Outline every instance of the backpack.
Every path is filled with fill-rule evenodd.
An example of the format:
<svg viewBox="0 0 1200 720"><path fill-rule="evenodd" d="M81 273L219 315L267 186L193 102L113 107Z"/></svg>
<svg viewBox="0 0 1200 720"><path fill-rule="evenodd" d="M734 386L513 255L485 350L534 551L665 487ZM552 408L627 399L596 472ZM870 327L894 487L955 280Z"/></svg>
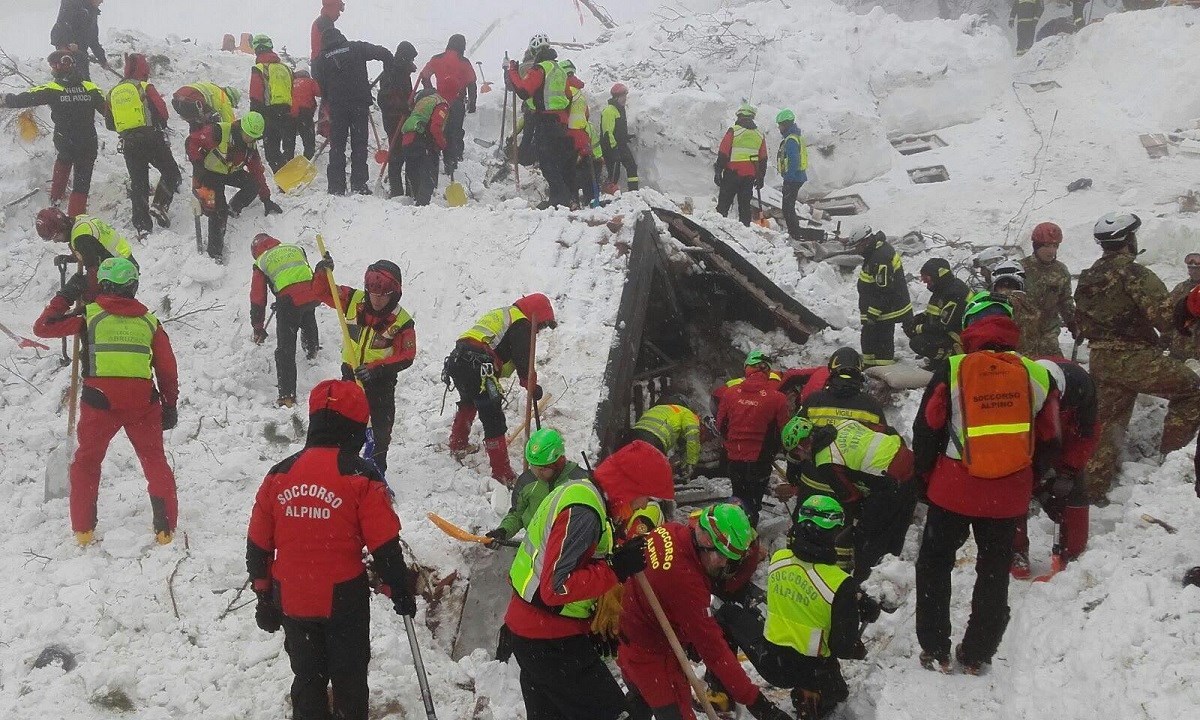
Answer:
<svg viewBox="0 0 1200 720"><path fill-rule="evenodd" d="M1031 467L1033 458L1035 406L1030 373L1022 357L1014 353L984 351L963 355L957 365L957 378L958 408L961 426L952 430L952 442L959 446L962 461L972 476L989 479L1001 478Z"/></svg>

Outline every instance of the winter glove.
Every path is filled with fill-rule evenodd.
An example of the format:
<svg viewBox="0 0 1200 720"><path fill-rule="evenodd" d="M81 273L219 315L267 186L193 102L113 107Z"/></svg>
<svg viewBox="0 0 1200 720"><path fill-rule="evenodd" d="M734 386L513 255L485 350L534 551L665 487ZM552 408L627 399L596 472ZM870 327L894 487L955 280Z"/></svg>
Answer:
<svg viewBox="0 0 1200 720"><path fill-rule="evenodd" d="M264 216L269 216L273 214L282 214L283 210L277 203L268 198L263 198L264 212Z"/></svg>
<svg viewBox="0 0 1200 720"><path fill-rule="evenodd" d="M500 547L500 543L509 538L509 533L506 529L502 528L497 528L486 533L485 536L496 542L486 544L489 547L495 548Z"/></svg>
<svg viewBox="0 0 1200 720"><path fill-rule="evenodd" d="M166 431L174 429L177 425L178 419L178 415L177 408L173 406L162 406L162 429Z"/></svg>
<svg viewBox="0 0 1200 720"><path fill-rule="evenodd" d="M254 344L262 344L268 337L267 331L261 327L254 327L252 337Z"/></svg>
<svg viewBox="0 0 1200 720"><path fill-rule="evenodd" d="M760 191L764 186L765 182L764 178L761 177L756 179L755 184L755 188Z"/></svg>
<svg viewBox="0 0 1200 720"><path fill-rule="evenodd" d="M880 603L868 594L864 593L859 595L857 606L861 622L870 623L876 622L879 618L882 610Z"/></svg>
<svg viewBox="0 0 1200 720"><path fill-rule="evenodd" d="M416 611L416 602L415 595L411 588L412 583L407 579L397 587L390 587L392 594L391 598L395 612L400 616L415 617Z"/></svg>
<svg viewBox="0 0 1200 720"><path fill-rule="evenodd" d="M355 378L361 383L366 383L370 382L378 377L380 373L378 367L371 367L364 365L362 365L355 369L354 374Z"/></svg>
<svg viewBox="0 0 1200 720"><path fill-rule="evenodd" d="M603 658L615 658L617 654L619 642L618 638L597 633L592 633L588 636L594 649Z"/></svg>
<svg viewBox="0 0 1200 720"><path fill-rule="evenodd" d="M77 261L76 255L70 254L61 254L55 256L54 261L54 266L61 269L66 268Z"/></svg>
<svg viewBox="0 0 1200 720"><path fill-rule="evenodd" d="M760 692L758 698L750 705L746 707L749 712L756 720L791 720L790 716L769 700L765 695Z"/></svg>
<svg viewBox="0 0 1200 720"><path fill-rule="evenodd" d="M613 640L615 649L615 640L619 637L620 629L620 616L624 593L624 585L615 585L598 598L590 625L594 644L597 638Z"/></svg>
<svg viewBox="0 0 1200 720"><path fill-rule="evenodd" d="M61 295L72 304L79 301L88 286L88 279L83 273L77 273L68 279L64 286L59 293Z"/></svg>
<svg viewBox="0 0 1200 720"><path fill-rule="evenodd" d="M257 593L257 602L255 612L255 622L260 629L269 633L276 633L281 627L282 613L272 600L270 593Z"/></svg>
<svg viewBox="0 0 1200 720"><path fill-rule="evenodd" d="M314 274L318 275L327 272L333 272L335 266L334 261L330 254L326 252L321 260L314 266Z"/></svg>
<svg viewBox="0 0 1200 720"><path fill-rule="evenodd" d="M609 564L620 582L624 583L627 579L644 570L646 566L645 548L646 536L637 536L617 548L609 557Z"/></svg>

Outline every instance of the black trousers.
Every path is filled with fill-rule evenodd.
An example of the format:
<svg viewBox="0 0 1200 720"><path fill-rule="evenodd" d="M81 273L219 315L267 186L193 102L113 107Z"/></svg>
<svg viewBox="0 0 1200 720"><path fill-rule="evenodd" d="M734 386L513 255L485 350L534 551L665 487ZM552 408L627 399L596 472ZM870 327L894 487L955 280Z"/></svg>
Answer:
<svg viewBox="0 0 1200 720"><path fill-rule="evenodd" d="M264 134L261 141L266 162L273 172L278 170L293 155L288 155L286 140L294 137L295 133L291 128L293 121L290 112L290 106L280 106L259 108L259 112L263 115L265 122Z"/></svg>
<svg viewBox="0 0 1200 720"><path fill-rule="evenodd" d="M872 322L863 322L860 333L860 345L864 363L868 367L875 364L889 364L895 360L895 330L899 320L894 321Z"/></svg>
<svg viewBox="0 0 1200 720"><path fill-rule="evenodd" d="M56 128L53 140L56 151L55 176L60 172L69 173L71 177L71 191L85 196L89 194L95 162L98 155L98 139L94 137L86 138L81 142L74 142L64 137L60 137Z"/></svg>
<svg viewBox="0 0 1200 720"><path fill-rule="evenodd" d="M954 353L955 342L949 333L930 331L910 336L910 346L914 353L919 357L931 359L943 359Z"/></svg>
<svg viewBox="0 0 1200 720"><path fill-rule="evenodd" d="M299 116L291 118L291 122L286 126L283 141L283 152L287 159L295 158L297 137L301 138L304 157L310 159L314 157L316 149L315 121L313 111L302 111Z"/></svg>
<svg viewBox="0 0 1200 720"><path fill-rule="evenodd" d="M803 183L798 182L784 181L782 188L782 211L789 236L793 239L801 239L800 226L796 209L797 196Z"/></svg>
<svg viewBox="0 0 1200 720"><path fill-rule="evenodd" d="M743 176L726 169L723 173L718 197L717 212L723 216L727 215L735 198L738 204L738 216L741 223L748 227L751 223L751 199L756 178Z"/></svg>
<svg viewBox="0 0 1200 720"><path fill-rule="evenodd" d="M459 395L459 405L474 405L484 430L485 439L504 436L507 430L506 420L502 404L502 397L494 397L484 390L480 369L482 364L492 362L490 356L481 351L460 347L456 347L447 360L447 370Z"/></svg>
<svg viewBox="0 0 1200 720"><path fill-rule="evenodd" d="M364 383L363 387L368 402L374 446L371 458L382 474L387 470L387 454L392 438L396 411L395 392L397 381L397 372L388 372L381 377Z"/></svg>
<svg viewBox="0 0 1200 720"><path fill-rule="evenodd" d="M403 148L403 162L406 172L409 192L413 194L416 206L426 206L430 204L434 191L437 186L439 153L436 147L424 137L417 135L409 145Z"/></svg>
<svg viewBox="0 0 1200 720"><path fill-rule="evenodd" d="M336 586L331 617L321 620L304 620L284 616L281 623L286 636L284 644L294 676L291 691L293 720L367 720L369 707L367 676L370 653L369 631L370 621L369 593L365 573L361 578ZM333 711L331 715L327 688L332 684Z"/></svg>
<svg viewBox="0 0 1200 720"><path fill-rule="evenodd" d="M627 703L623 692L586 634L547 640L525 638L514 633L512 637L512 649L520 667L520 684L528 720L618 720L627 710Z"/></svg>
<svg viewBox="0 0 1200 720"><path fill-rule="evenodd" d="M573 145L569 143L563 124L554 115L547 113L538 113L533 115L534 129L533 143L539 167L548 185L548 199L551 206L570 207L573 193L568 183L566 168L568 164L573 162L575 156Z"/></svg>
<svg viewBox="0 0 1200 720"><path fill-rule="evenodd" d="M631 149L626 143L611 150L605 159L608 170L608 181L615 183L619 180L622 166L624 167L627 178L627 190L636 190L639 186L638 168Z"/></svg>
<svg viewBox="0 0 1200 720"><path fill-rule="evenodd" d="M917 605L916 610L916 627L918 640L923 651L948 659L951 647L950 599L951 595L951 576L958 550L973 532L978 549L976 561L976 579L972 596L971 614L962 640L963 653L969 662L990 662L1000 643L1009 619L1008 595L1009 573L1016 519L970 518L930 504L916 568Z"/></svg>
<svg viewBox="0 0 1200 720"><path fill-rule="evenodd" d="M389 189L389 197L397 197L405 194L405 171L406 163L405 152L401 144L401 127L407 115L385 115L383 121L388 138L390 151L387 170ZM409 186L409 195L413 194L412 188Z"/></svg>
<svg viewBox="0 0 1200 720"><path fill-rule="evenodd" d="M369 106L362 106L330 103L330 156L327 170L328 192L332 194L346 194L346 147L348 139L350 146L350 188L356 191L369 188L369 175L367 166L369 113Z"/></svg>
<svg viewBox="0 0 1200 720"><path fill-rule="evenodd" d="M634 686L630 685L626 698L629 708L629 720L682 720L682 715L676 705L670 705L652 709Z"/></svg>
<svg viewBox="0 0 1200 720"><path fill-rule="evenodd" d="M911 522L917 499L916 494L905 489L888 492L875 492L857 503L857 516L853 526L853 545L854 551L852 576L861 584L868 578L872 570L886 554L899 556L903 548L905 537Z"/></svg>
<svg viewBox="0 0 1200 720"><path fill-rule="evenodd" d="M140 128L127 132L123 137L123 153L126 166L130 176L130 195L132 210L132 224L138 231L149 232L154 227L149 212L149 170L152 166L159 171L160 177L154 192L154 205L168 208L182 181L180 169L173 157L168 142L162 134L153 128Z"/></svg>
<svg viewBox="0 0 1200 720"><path fill-rule="evenodd" d="M1032 45L1035 39L1038 22L1038 18L1019 19L1016 21L1017 41L1016 51L1019 56L1027 51Z"/></svg>
<svg viewBox="0 0 1200 720"><path fill-rule="evenodd" d="M465 132L463 127L466 113L465 99L460 98L449 101L449 109L444 131L447 145L444 155L447 166L456 165L463 159L465 142Z"/></svg>
<svg viewBox="0 0 1200 720"><path fill-rule="evenodd" d="M258 183L248 171L242 169L226 175L205 171L201 176L201 184L215 191L215 209L208 214L208 255L214 259L223 260L224 240L225 231L229 215L239 213L253 202L259 191ZM226 186L237 187L238 191L231 200L226 200L225 191Z"/></svg>
<svg viewBox="0 0 1200 720"><path fill-rule="evenodd" d="M770 479L772 468L772 463L769 459L756 461L727 461L726 465L728 474L731 480L733 496L741 502L753 525L757 526L764 496Z"/></svg>
<svg viewBox="0 0 1200 720"><path fill-rule="evenodd" d="M301 336L301 341L307 356L313 356L319 347L319 338L315 315L315 303L300 307L294 305L288 296L279 296L275 302L277 343L275 355L279 397L296 395L296 356L297 334Z"/></svg>

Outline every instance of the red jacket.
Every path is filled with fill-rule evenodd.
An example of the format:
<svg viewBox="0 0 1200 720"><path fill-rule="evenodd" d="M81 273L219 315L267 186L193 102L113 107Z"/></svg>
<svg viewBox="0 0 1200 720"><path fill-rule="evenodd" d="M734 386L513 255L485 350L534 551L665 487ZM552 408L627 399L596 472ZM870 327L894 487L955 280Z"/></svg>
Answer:
<svg viewBox="0 0 1200 720"><path fill-rule="evenodd" d="M765 133L758 152L758 162L742 161L731 161L733 137L733 131L731 127L722 138L718 153L718 166L729 170L742 177L750 177L760 179L765 178L768 154L765 142ZM752 121L739 119L737 124L751 128L757 128Z"/></svg>
<svg viewBox="0 0 1200 720"><path fill-rule="evenodd" d="M339 8L323 5L321 12L311 25L310 34L311 50L310 61L316 60L322 49L322 37L324 30L334 26L335 21L339 17L341 12Z"/></svg>
<svg viewBox="0 0 1200 720"><path fill-rule="evenodd" d="M605 559L593 557L602 529L595 513L586 507L572 506L555 517L547 543L540 557L543 567L539 592L540 605L528 603L514 592L505 616L505 624L516 634L526 638L552 639L590 633L590 620L564 617L550 610L574 601L599 597L617 584L617 578ZM673 499L673 480L670 464L659 450L642 441L635 441L620 449L596 467L593 479L604 494L608 511L619 522L629 515L628 502L639 496Z"/></svg>
<svg viewBox="0 0 1200 720"><path fill-rule="evenodd" d="M717 426L724 440L724 449L728 459L737 462L751 462L772 458L780 446L780 432L789 419L789 408L786 396L777 389L779 382L772 380L765 372L750 372L743 382L727 388L721 398L716 419Z"/></svg>
<svg viewBox="0 0 1200 720"><path fill-rule="evenodd" d="M253 109L266 103L266 86L263 75L257 67L258 63L282 63L281 59L274 51L264 51L256 54L255 66L250 69L249 100Z"/></svg>
<svg viewBox="0 0 1200 720"><path fill-rule="evenodd" d="M256 146L245 144L241 137L240 121L233 124L233 137L229 145L229 153L226 159L233 165L242 164L255 180L260 198L266 200L272 196L266 181L262 161ZM185 142L187 158L195 165L202 168L206 155L220 146L221 128L218 123L204 125L192 132Z"/></svg>
<svg viewBox="0 0 1200 720"><path fill-rule="evenodd" d="M310 446L270 469L258 491L248 527L248 559L257 553L265 558L265 567L253 572L256 591L265 591L271 582L277 585L283 613L294 618L325 618L331 615L335 587L364 575L362 547L371 552L396 539L401 528L384 483L372 466L353 452L334 447Z"/></svg>
<svg viewBox="0 0 1200 720"><path fill-rule="evenodd" d="M252 281L250 293L251 308L250 313L251 325L256 328L263 327L269 286L266 275L255 265L252 270ZM315 296L311 283L298 282L286 287L280 292L276 293L271 289L277 297L286 297L294 306L299 308L316 303L319 299ZM326 293L328 295L328 282L325 280Z"/></svg>
<svg viewBox="0 0 1200 720"><path fill-rule="evenodd" d="M448 103L443 101L437 104L434 109L424 135L430 139L439 150L445 150L447 144L444 131L449 109ZM401 141L402 147L408 147L419 135L414 131L403 133Z"/></svg>
<svg viewBox="0 0 1200 720"><path fill-rule="evenodd" d="M523 76L514 61L507 69L508 80L519 97L523 100L536 96L540 93L544 82L544 73L539 65L533 64ZM538 113L554 115L565 127L568 123L569 117L569 108L559 111L539 110ZM567 80L568 87L582 88L584 83L576 77L571 75Z"/></svg>
<svg viewBox="0 0 1200 720"><path fill-rule="evenodd" d="M317 106L317 98L321 96L320 86L312 77L295 77L293 80L291 117L299 117L303 113L311 117Z"/></svg>
<svg viewBox="0 0 1200 720"><path fill-rule="evenodd" d="M744 705L751 705L761 692L749 679L710 612L712 584L700 561L690 526L669 521L647 535L648 564L644 574L683 646L693 648L707 667L722 683L733 700ZM671 657L672 650L638 583L632 579L626 582L621 614L621 632L626 640L619 647L619 662L636 661L647 656Z"/></svg>
<svg viewBox="0 0 1200 720"><path fill-rule="evenodd" d="M473 106L475 99L475 85L477 81L475 70L470 61L462 57L456 50L449 49L431 57L418 76L418 82L427 88L431 86L430 77L436 78L436 93L448 101L453 102L464 92L468 94L468 107ZM414 97L416 92L416 84L414 84Z"/></svg>
<svg viewBox="0 0 1200 720"><path fill-rule="evenodd" d="M153 373L159 387L155 390L155 380L136 378L106 377L91 377L87 359L88 349L84 317L70 313L70 302L60 294L56 294L32 327L36 336L46 338L70 337L81 333L83 342L79 354L83 362L83 385L100 391L108 400L113 410L140 408L157 401L157 396L160 392L163 406L176 407L179 393L177 364L169 338L160 321L151 343ZM104 310L115 315L138 318L149 311L143 304L135 299L106 294L98 296L95 301Z"/></svg>
<svg viewBox="0 0 1200 720"><path fill-rule="evenodd" d="M392 339L392 355L365 365L369 367L390 366L398 372L412 366L416 353L415 323L410 319ZM374 311L368 298L359 304L358 312L354 320L359 327L372 327L382 334L395 320L399 297L395 297L382 311ZM310 287L315 299L330 307L335 307L327 277L324 272L314 274ZM344 311L356 289L347 286L339 286L339 296Z"/></svg>

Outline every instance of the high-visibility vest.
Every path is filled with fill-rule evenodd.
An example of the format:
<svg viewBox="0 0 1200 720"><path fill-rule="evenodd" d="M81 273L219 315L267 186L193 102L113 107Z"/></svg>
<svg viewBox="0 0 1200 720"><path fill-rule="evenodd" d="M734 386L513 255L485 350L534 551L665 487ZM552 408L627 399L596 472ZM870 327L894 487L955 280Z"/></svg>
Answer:
<svg viewBox="0 0 1200 720"><path fill-rule="evenodd" d="M759 154L763 141L763 135L756 129L747 128L736 124L732 129L733 137L730 162L746 162L757 163L759 159Z"/></svg>
<svg viewBox="0 0 1200 720"><path fill-rule="evenodd" d="M287 105L290 109L292 98L292 70L279 61L270 63L256 63L255 68L262 76L264 87L264 103L269 106Z"/></svg>
<svg viewBox="0 0 1200 720"><path fill-rule="evenodd" d="M689 408L679 405L664 405L653 406L644 412L634 425L634 429L648 432L660 441L665 453L669 459L680 439L686 443L685 462L690 465L698 464L699 457L699 419Z"/></svg>
<svg viewBox="0 0 1200 720"><path fill-rule="evenodd" d="M603 154L601 140L601 134L594 124L587 122L586 127L591 147L591 151L593 159L603 159Z"/></svg>
<svg viewBox="0 0 1200 720"><path fill-rule="evenodd" d="M604 107L601 114L601 128L602 136L606 137L610 147L615 148L617 144L615 136L616 123L620 117L621 112L619 108L608 102Z"/></svg>
<svg viewBox="0 0 1200 720"><path fill-rule="evenodd" d="M76 245L79 238L85 236L93 236L113 257L132 258L131 248L125 238L109 225L93 216L87 215L81 215L76 217L70 237L70 245L73 251L77 249Z"/></svg>
<svg viewBox="0 0 1200 720"><path fill-rule="evenodd" d="M603 529L592 558L604 558L612 551L613 535L600 491L591 480L585 478L570 481L554 489L539 506L527 528L509 572L510 582L515 592L525 601L566 617L587 619L595 612L596 599L574 601L561 606L546 606L538 595L544 571L544 553L556 516L573 505L581 505L590 508L598 514Z"/></svg>
<svg viewBox="0 0 1200 720"><path fill-rule="evenodd" d="M460 335L459 339L467 339L488 347L495 353L513 323L527 317L513 305L508 307L495 309L486 313L476 321L472 328ZM515 371L515 367L511 361L505 361L502 368L498 369L497 376L502 377L508 377Z"/></svg>
<svg viewBox="0 0 1200 720"><path fill-rule="evenodd" d="M233 123L235 119L233 104L222 87L210 82L198 82L186 86L197 90L204 98L210 110L217 113L221 123Z"/></svg>
<svg viewBox="0 0 1200 720"><path fill-rule="evenodd" d="M810 563L798 559L790 549L782 549L773 554L768 572L767 607L764 636L768 642L793 649L808 657L828 657L831 653L828 645L834 599L839 588L849 575L835 565Z"/></svg>
<svg viewBox="0 0 1200 720"><path fill-rule="evenodd" d="M879 477L883 476L904 444L899 436L875 431L854 420L844 419L824 422L838 430L834 442L814 453L812 461L815 466L837 465L859 472ZM835 495L834 489L805 475L801 480L808 486L824 494ZM870 490L859 485L858 490L866 495Z"/></svg>
<svg viewBox="0 0 1200 720"><path fill-rule="evenodd" d="M725 386L730 388L735 387L745 382L746 377L737 377L726 381ZM768 376L769 380L773 382L782 382L782 378L776 371L769 371Z"/></svg>
<svg viewBox="0 0 1200 720"><path fill-rule="evenodd" d="M108 101L115 130L119 133L151 125L152 114L146 98L146 92L147 82L141 82L127 79L119 83L109 92Z"/></svg>
<svg viewBox="0 0 1200 720"><path fill-rule="evenodd" d="M1034 422L1050 391L1052 381L1046 368L1014 352L983 351L949 357L950 369L951 419L945 456L962 461L973 476L984 478L1003 477L1031 466L1035 444Z"/></svg>
<svg viewBox="0 0 1200 720"><path fill-rule="evenodd" d="M342 361L353 367L390 357L394 351L392 340L404 326L412 322L412 318L404 308L397 306L395 310L395 316L391 324L381 332L370 326L359 326L357 318L358 312L363 303L368 302L366 293L362 290L354 290L345 308L345 315L351 343L343 346Z"/></svg>
<svg viewBox="0 0 1200 720"><path fill-rule="evenodd" d="M568 129L586 129L588 125L588 118L589 112L587 98L583 90L579 88L570 88L569 92L570 96L568 123Z"/></svg>
<svg viewBox="0 0 1200 720"><path fill-rule="evenodd" d="M418 100L402 127L402 133L412 133L422 134L426 131L431 121L433 113L438 105L446 102L440 95L433 93Z"/></svg>
<svg viewBox="0 0 1200 720"><path fill-rule="evenodd" d="M799 158L799 171L806 171L808 166L807 147L802 135L799 132L786 135L781 141L779 147L777 157L777 167L780 174L782 175L794 169L789 167L786 147L788 140L795 140L798 146Z"/></svg>
<svg viewBox="0 0 1200 720"><path fill-rule="evenodd" d="M203 165L205 169L221 175L230 175L245 165L245 155L239 163L231 163L228 159L232 135L232 123L221 122L216 124L219 128L221 136L218 147L208 152Z"/></svg>
<svg viewBox="0 0 1200 720"><path fill-rule="evenodd" d="M543 82L540 92L540 104L533 96L526 101L526 106L534 110L559 111L567 109L571 104L567 94L567 85L568 77L567 73L558 63L551 61L544 61L537 64L543 71Z"/></svg>
<svg viewBox="0 0 1200 720"><path fill-rule="evenodd" d="M277 293L294 284L311 282L313 274L303 249L298 246L290 244L281 244L264 252L255 262L258 269L264 273L273 290Z"/></svg>
<svg viewBox="0 0 1200 720"><path fill-rule="evenodd" d="M124 316L113 314L105 310L97 303L90 303L85 308L87 360L84 376L89 377L116 377L150 379L152 375L152 341L158 326L158 319L150 312L140 316Z"/></svg>

